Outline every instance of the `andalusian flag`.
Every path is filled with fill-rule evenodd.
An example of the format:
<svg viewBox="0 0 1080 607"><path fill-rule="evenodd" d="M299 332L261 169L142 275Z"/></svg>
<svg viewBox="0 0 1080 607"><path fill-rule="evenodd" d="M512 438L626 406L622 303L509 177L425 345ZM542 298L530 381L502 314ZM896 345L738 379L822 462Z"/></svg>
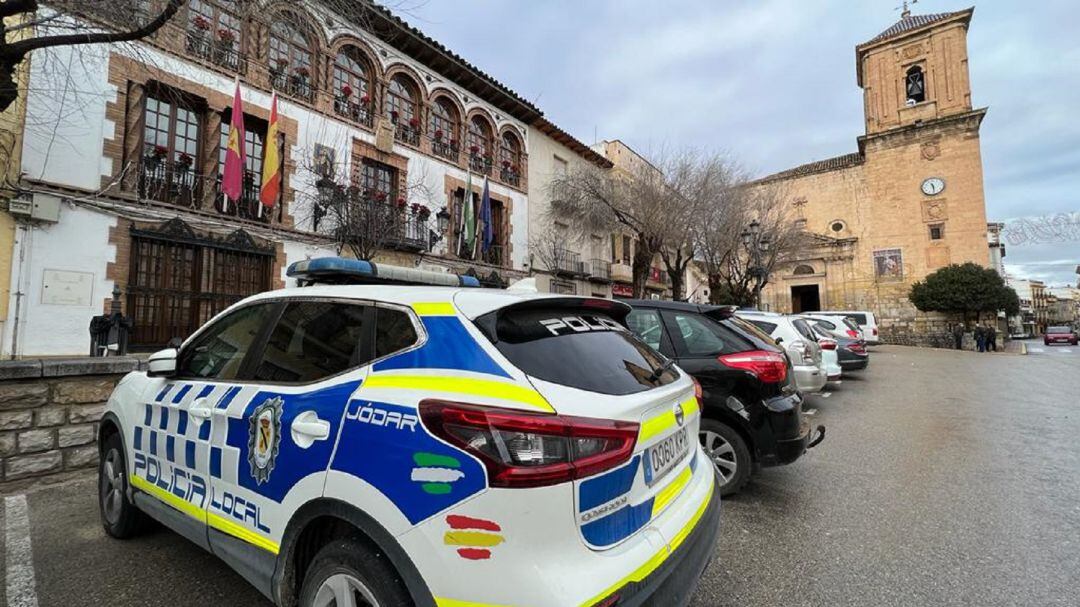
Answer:
<svg viewBox="0 0 1080 607"><path fill-rule="evenodd" d="M266 139L266 149L265 158L262 169L260 198L261 204L269 210L274 206L280 193L281 177L281 167L279 147L278 100L276 92L272 95L270 118Z"/></svg>
<svg viewBox="0 0 1080 607"><path fill-rule="evenodd" d="M241 199L243 191L243 182L245 167L245 133L243 119L243 110L240 85L237 78L235 89L234 100L231 112L231 122L221 185L221 189L224 196L224 209L228 211L229 199L235 202Z"/></svg>

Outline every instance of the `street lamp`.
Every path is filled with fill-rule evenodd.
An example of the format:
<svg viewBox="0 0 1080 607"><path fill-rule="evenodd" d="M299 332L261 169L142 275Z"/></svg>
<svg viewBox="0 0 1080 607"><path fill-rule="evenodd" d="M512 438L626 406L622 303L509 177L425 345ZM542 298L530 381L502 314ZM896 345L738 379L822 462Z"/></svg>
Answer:
<svg viewBox="0 0 1080 607"><path fill-rule="evenodd" d="M326 214L329 207L333 204L335 195L337 188L337 184L330 178L324 176L315 182L317 197L313 215L313 231L318 231L320 221Z"/></svg>
<svg viewBox="0 0 1080 607"><path fill-rule="evenodd" d="M770 247L770 240L768 236L762 234L761 225L755 218L740 235L743 243L747 250L751 264L747 271L755 280L753 296L755 308L760 309L761 286L768 272L763 264L763 257Z"/></svg>
<svg viewBox="0 0 1080 607"><path fill-rule="evenodd" d="M430 241L429 250L433 249L437 243L444 239L449 228L450 220L450 213L445 205L435 214L436 224L436 230L429 230L430 234Z"/></svg>

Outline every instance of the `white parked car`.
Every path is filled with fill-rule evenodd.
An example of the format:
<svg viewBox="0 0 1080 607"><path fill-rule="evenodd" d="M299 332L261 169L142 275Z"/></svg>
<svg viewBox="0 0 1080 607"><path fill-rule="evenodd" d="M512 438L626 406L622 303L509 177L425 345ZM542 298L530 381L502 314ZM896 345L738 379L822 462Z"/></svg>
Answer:
<svg viewBox="0 0 1080 607"><path fill-rule="evenodd" d="M100 430L99 500L104 530L116 539L134 536L146 517L154 518L221 558L278 605L523 605L671 604L689 594L714 550L720 515L714 468L696 440L701 416L696 382L624 328L630 306L608 300L458 288L336 285L293 288L251 296L219 314L177 348L152 355L148 371L128 374L112 394Z"/></svg>
<svg viewBox="0 0 1080 607"><path fill-rule="evenodd" d="M879 331L875 316L872 312L866 311L817 311L812 314L820 316L837 316L850 318L858 324L863 334L863 339L868 344L876 344L880 343Z"/></svg>
<svg viewBox="0 0 1080 607"><path fill-rule="evenodd" d="M792 363L796 381L796 385L800 392L811 393L820 391L826 385L828 372L822 359L821 349L810 325L806 320L793 316L776 313L739 310L736 315L749 321L771 336L780 345L785 349Z"/></svg>

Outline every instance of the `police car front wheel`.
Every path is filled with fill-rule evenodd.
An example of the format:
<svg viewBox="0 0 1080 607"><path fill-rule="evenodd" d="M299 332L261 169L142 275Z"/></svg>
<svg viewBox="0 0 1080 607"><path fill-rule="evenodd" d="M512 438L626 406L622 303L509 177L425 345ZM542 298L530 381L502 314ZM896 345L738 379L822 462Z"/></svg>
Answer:
<svg viewBox="0 0 1080 607"><path fill-rule="evenodd" d="M145 515L132 503L128 500L127 491L126 463L124 458L122 442L119 435L114 433L104 441L99 467L99 504L102 524L107 534L115 538L124 539L134 536L145 527L147 520Z"/></svg>
<svg viewBox="0 0 1080 607"><path fill-rule="evenodd" d="M351 539L342 539L331 542L317 553L304 577L300 603L302 607L405 607L413 604L405 589L401 577L385 559L358 541Z"/></svg>

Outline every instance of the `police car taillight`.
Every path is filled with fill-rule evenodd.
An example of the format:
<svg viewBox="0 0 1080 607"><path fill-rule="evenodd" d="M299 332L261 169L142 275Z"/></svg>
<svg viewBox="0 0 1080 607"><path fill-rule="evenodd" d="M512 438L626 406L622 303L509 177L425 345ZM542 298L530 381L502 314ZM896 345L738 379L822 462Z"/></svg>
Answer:
<svg viewBox="0 0 1080 607"><path fill-rule="evenodd" d="M516 410L434 400L420 402L419 412L425 427L438 437L477 456L486 466L492 487L517 488L548 486L591 476L629 460L638 436L638 423L547 414L539 414Z"/></svg>

